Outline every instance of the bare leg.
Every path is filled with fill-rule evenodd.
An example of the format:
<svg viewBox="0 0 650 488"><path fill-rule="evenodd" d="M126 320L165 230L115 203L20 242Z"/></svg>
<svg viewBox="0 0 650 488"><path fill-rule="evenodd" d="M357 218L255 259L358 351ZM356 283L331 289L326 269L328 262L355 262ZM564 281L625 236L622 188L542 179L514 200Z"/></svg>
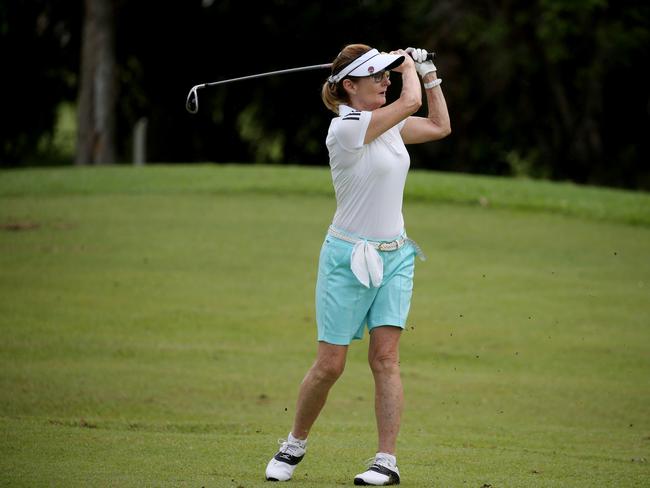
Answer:
<svg viewBox="0 0 650 488"><path fill-rule="evenodd" d="M368 358L375 382L375 410L378 432L378 451L395 455L397 437L399 433L403 400L403 393L399 365L399 340L401 336L401 329L397 327L385 326L375 328L371 331Z"/></svg>
<svg viewBox="0 0 650 488"><path fill-rule="evenodd" d="M317 359L306 375L301 384L297 402L297 407L292 432L293 436L300 439L306 439L312 426L316 420L326 401L329 391L344 370L348 346L335 345L319 341Z"/></svg>

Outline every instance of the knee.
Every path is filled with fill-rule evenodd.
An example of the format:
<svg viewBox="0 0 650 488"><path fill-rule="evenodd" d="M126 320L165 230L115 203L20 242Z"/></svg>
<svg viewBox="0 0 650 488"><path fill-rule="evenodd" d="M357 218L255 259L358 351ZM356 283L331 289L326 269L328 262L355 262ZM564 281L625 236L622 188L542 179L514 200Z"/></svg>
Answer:
<svg viewBox="0 0 650 488"><path fill-rule="evenodd" d="M313 373L318 381L328 383L334 383L343 373L345 366L345 361L317 361L312 368Z"/></svg>
<svg viewBox="0 0 650 488"><path fill-rule="evenodd" d="M373 374L390 374L399 373L399 355L395 352L386 352L384 353L379 353L369 358L369 364Z"/></svg>

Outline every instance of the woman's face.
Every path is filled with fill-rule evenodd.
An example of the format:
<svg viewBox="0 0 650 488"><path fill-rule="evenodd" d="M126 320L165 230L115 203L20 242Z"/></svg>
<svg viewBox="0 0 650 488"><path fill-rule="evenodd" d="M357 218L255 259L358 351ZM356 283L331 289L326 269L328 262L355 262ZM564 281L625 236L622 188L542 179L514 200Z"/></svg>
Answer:
<svg viewBox="0 0 650 488"><path fill-rule="evenodd" d="M390 71L381 71L371 76L348 79L344 80L344 86L350 98L351 107L362 110L374 110L386 104L386 95L388 87L391 83L389 77Z"/></svg>

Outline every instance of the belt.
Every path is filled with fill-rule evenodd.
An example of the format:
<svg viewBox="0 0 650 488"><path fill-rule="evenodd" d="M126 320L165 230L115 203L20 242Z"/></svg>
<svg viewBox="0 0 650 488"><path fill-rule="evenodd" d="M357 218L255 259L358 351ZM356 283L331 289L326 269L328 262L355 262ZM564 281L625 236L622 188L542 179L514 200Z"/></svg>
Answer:
<svg viewBox="0 0 650 488"><path fill-rule="evenodd" d="M365 287L369 288L371 282L374 287L379 287L383 279L383 262L377 251L388 252L396 251L408 243L414 246L416 253L423 262L426 258L420 247L412 240L405 236L403 236L393 241L369 241L365 239L356 238L341 232L331 225L328 230L328 234L338 239L354 244L351 257L351 269L353 273L357 278Z"/></svg>
<svg viewBox="0 0 650 488"><path fill-rule="evenodd" d="M354 244L360 241L365 241L376 249L382 251L394 251L400 249L408 241L404 236L396 240L387 242L385 241L377 242L353 237L342 233L336 230L334 227L330 226L328 230L328 234L341 240Z"/></svg>
<svg viewBox="0 0 650 488"><path fill-rule="evenodd" d="M350 236L339 231L331 225L328 230L328 234L334 237L356 245L359 242L368 242L369 245L380 251L392 252L398 250L406 244L409 243L414 246L417 255L422 261L426 261L426 256L418 244L413 240L405 236L403 236L393 241L370 241L363 239Z"/></svg>

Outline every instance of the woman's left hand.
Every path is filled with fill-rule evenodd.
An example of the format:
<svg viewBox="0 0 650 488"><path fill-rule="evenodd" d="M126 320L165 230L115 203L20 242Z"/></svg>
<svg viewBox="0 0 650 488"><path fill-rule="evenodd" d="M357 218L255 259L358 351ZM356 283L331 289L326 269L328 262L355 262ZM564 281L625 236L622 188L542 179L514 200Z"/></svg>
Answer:
<svg viewBox="0 0 650 488"><path fill-rule="evenodd" d="M408 56L413 58L415 62L415 66L421 78L430 73L436 72L437 68L431 60L427 60L427 52L425 49L415 48L409 47L404 51L410 55Z"/></svg>

